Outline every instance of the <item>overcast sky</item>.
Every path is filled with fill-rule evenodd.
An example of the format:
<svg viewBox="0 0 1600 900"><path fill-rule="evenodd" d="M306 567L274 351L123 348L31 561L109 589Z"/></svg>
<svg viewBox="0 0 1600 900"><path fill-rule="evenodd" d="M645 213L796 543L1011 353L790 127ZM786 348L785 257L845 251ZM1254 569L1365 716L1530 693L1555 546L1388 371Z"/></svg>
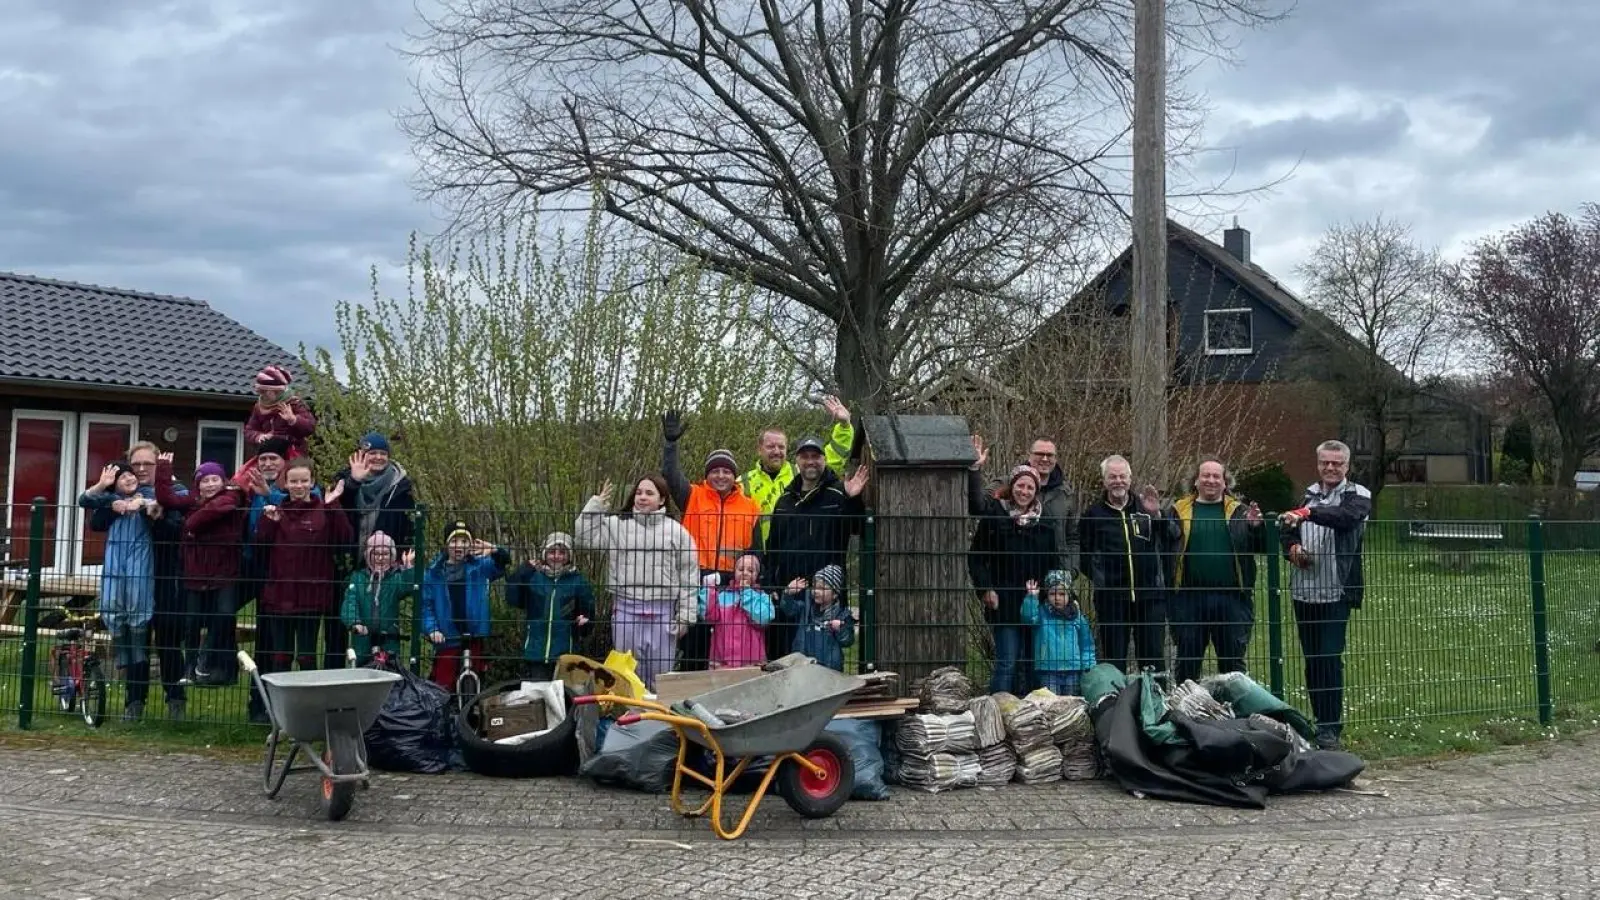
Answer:
<svg viewBox="0 0 1600 900"><path fill-rule="evenodd" d="M392 115L411 98L407 65L395 52L414 13L405 0L325 0L121 2L117 0L9 0L0 41L0 103L7 123L0 141L0 269L200 298L292 349L299 342L332 343L332 302L367 297L370 265L393 266L403 257L408 231L441 225L413 196L409 147ZM1255 260L1293 284L1293 268L1330 223L1384 214L1413 223L1418 238L1454 253L1471 240L1552 209L1569 211L1600 194L1600 69L1592 64L1592 35L1600 32L1600 3L1542 0L1304 0L1290 20L1243 37L1235 67L1209 66L1198 80L1212 104L1202 174L1230 173L1233 188L1283 183L1232 204L1254 237ZM1228 215L1190 222L1216 238Z"/></svg>

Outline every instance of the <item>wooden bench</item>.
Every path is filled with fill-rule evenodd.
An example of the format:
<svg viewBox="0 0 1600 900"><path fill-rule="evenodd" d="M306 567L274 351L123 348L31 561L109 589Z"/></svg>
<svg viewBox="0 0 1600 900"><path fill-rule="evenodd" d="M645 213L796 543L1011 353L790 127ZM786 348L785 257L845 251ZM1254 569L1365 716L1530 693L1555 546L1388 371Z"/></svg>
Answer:
<svg viewBox="0 0 1600 900"><path fill-rule="evenodd" d="M1504 524L1493 522L1441 522L1411 521L1408 535L1413 539L1432 545L1440 549L1439 560L1441 566L1452 571L1466 571L1471 568L1474 551L1501 545L1505 542Z"/></svg>
<svg viewBox="0 0 1600 900"><path fill-rule="evenodd" d="M81 597L94 599L99 597L99 578L95 576L61 576L46 573L41 579L39 602L41 611L59 608L67 604L73 598ZM18 622L27 596L27 577L13 577L9 573L0 580L0 625L10 625Z"/></svg>

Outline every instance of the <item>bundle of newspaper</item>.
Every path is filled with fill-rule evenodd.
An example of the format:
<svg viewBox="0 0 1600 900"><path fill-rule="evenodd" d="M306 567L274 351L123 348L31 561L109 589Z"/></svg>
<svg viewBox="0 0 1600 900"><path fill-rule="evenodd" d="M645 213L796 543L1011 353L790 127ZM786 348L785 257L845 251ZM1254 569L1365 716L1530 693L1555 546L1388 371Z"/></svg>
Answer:
<svg viewBox="0 0 1600 900"><path fill-rule="evenodd" d="M982 772L977 753L936 753L925 755L907 753L901 759L898 775L900 782L906 786L931 793L975 786L978 782Z"/></svg>
<svg viewBox="0 0 1600 900"><path fill-rule="evenodd" d="M969 711L973 716L980 750L990 748L1003 744L1007 736L1004 721L997 696L1011 696L1007 695L988 695L972 698L969 704Z"/></svg>
<svg viewBox="0 0 1600 900"><path fill-rule="evenodd" d="M978 751L978 755L981 771L977 784L984 786L996 786L1005 784L1011 781L1015 773L1017 765L1017 756L1008 743L1002 742Z"/></svg>
<svg viewBox="0 0 1600 900"><path fill-rule="evenodd" d="M1048 718L1041 704L1032 700L1020 700L1009 695L996 695L1001 711L1009 743L1019 756L1024 756L1029 752L1042 746L1051 744L1050 728Z"/></svg>
<svg viewBox="0 0 1600 900"><path fill-rule="evenodd" d="M1045 713L1053 743L1060 745L1072 741L1093 739L1093 725L1088 713L1088 707L1083 698L1075 696L1059 696L1041 688L1029 694L1027 699L1040 705Z"/></svg>
<svg viewBox="0 0 1600 900"><path fill-rule="evenodd" d="M939 714L953 714L965 711L973 694L972 684L962 670L950 665L933 671L920 683L919 696L922 711Z"/></svg>
<svg viewBox="0 0 1600 900"><path fill-rule="evenodd" d="M1048 743L1024 753L1020 753L1014 780L1024 784L1041 784L1062 780L1062 753L1055 745Z"/></svg>
<svg viewBox="0 0 1600 900"><path fill-rule="evenodd" d="M975 753L980 746L972 712L963 712L955 715L921 714L905 716L896 731L896 746L907 755L926 755L940 753Z"/></svg>
<svg viewBox="0 0 1600 900"><path fill-rule="evenodd" d="M1205 720L1234 719L1234 712L1229 705L1218 701L1201 685L1192 680L1187 680L1168 691L1166 699L1166 707L1170 711L1179 713L1191 719Z"/></svg>

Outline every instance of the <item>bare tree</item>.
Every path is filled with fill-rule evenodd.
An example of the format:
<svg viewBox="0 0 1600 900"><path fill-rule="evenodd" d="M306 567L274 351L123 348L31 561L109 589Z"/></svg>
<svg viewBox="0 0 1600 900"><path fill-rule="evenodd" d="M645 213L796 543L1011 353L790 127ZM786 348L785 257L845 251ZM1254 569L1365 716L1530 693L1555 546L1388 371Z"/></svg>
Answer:
<svg viewBox="0 0 1600 900"><path fill-rule="evenodd" d="M1305 280L1307 305L1327 319L1301 331L1301 368L1333 387L1345 414L1369 431L1373 467L1363 478L1374 492L1381 491L1388 469L1419 421L1426 418L1427 394L1447 372L1452 344L1442 260L1437 251L1417 245L1407 225L1381 217L1331 227L1298 271Z"/></svg>
<svg viewBox="0 0 1600 900"><path fill-rule="evenodd" d="M1481 342L1500 366L1532 383L1545 403L1561 444L1556 486L1570 488L1584 457L1600 448L1600 204L1585 204L1578 219L1552 212L1501 235L1480 241L1455 271L1451 286L1455 309L1469 337Z"/></svg>
<svg viewBox="0 0 1600 900"><path fill-rule="evenodd" d="M812 343L831 343L831 383L860 410L892 406L916 374L970 355L975 332L951 335L974 307L1002 314L1025 302L1030 278L1080 254L1087 242L1120 225L1130 90L1132 0L440 0L444 11L426 22L417 57L432 67L406 122L421 158L424 186L467 219L599 187L605 213L731 277L748 280L772 298L767 322L817 365ZM1229 28L1266 21L1276 0L1176 0L1167 19L1174 52L1224 48Z"/></svg>

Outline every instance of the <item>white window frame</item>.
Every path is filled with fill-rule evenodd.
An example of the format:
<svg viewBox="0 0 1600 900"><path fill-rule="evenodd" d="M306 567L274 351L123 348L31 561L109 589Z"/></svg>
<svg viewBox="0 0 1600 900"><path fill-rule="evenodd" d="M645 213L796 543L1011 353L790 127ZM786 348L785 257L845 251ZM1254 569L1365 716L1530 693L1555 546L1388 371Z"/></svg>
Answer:
<svg viewBox="0 0 1600 900"><path fill-rule="evenodd" d="M1202 325L1202 340L1205 354L1213 356L1242 355L1249 355L1254 353L1254 330L1253 317L1254 309L1250 307L1235 307L1231 308L1211 309L1204 310ZM1211 348L1209 341L1209 319L1214 314L1238 314L1243 313L1248 316L1250 348Z"/></svg>
<svg viewBox="0 0 1600 900"><path fill-rule="evenodd" d="M70 495L72 504L70 515L73 520L73 530L65 548L70 560L72 573L82 575L97 575L102 567L98 565L84 565L83 560L84 545L81 536L86 523L85 512L76 506L77 495L87 488L92 475L87 466L88 430L91 424L127 425L129 432L129 440L124 448L138 441L140 420L138 416L86 412L77 414L77 446L74 459L77 470L77 486L72 487Z"/></svg>
<svg viewBox="0 0 1600 900"><path fill-rule="evenodd" d="M52 559L46 560L45 570L54 573L64 572L74 559L69 547L81 543L74 539L80 520L75 515L77 495L82 489L73 486L71 469L78 468L78 430L75 426L77 414L64 411L24 409L13 409L8 454L8 475L7 494L8 508L31 504L32 498L19 498L14 497L17 453L17 422L21 419L54 420L63 423L62 434L61 464L58 468L58 495L63 501L57 517L57 538ZM74 538L62 539L70 533Z"/></svg>
<svg viewBox="0 0 1600 900"><path fill-rule="evenodd" d="M204 433L206 429L227 430L232 431L235 435L235 458L233 462L232 471L237 472L244 464L244 431L243 424L235 421L201 419L197 421L196 431L195 458L196 466L205 461L202 457L202 453Z"/></svg>

